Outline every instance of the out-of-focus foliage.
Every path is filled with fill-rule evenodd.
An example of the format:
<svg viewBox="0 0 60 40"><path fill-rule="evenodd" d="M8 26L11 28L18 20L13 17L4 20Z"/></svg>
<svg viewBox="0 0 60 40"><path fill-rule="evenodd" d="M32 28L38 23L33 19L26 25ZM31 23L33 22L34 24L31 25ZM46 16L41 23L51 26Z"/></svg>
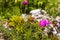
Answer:
<svg viewBox="0 0 60 40"><path fill-rule="evenodd" d="M15 30L23 32L22 30L25 28L21 27L25 24L24 19L23 20L22 16L18 16L14 15L16 16L11 16L13 17L9 19L10 23L9 21L9 25L13 27Z"/></svg>
<svg viewBox="0 0 60 40"><path fill-rule="evenodd" d="M52 39L55 38L52 34L51 36L53 36L53 38L52 38L49 37L44 34L42 28L40 27L38 22L33 22L27 21L29 22L24 21L24 19L20 16L15 15L13 16L9 19L9 25L11 28L11 30L10 30L7 28L2 27L1 25L0 30L1 32L2 30L3 35L6 40L54 40ZM57 39L57 36L56 38Z"/></svg>
<svg viewBox="0 0 60 40"><path fill-rule="evenodd" d="M27 22L27 23L22 22L22 24L19 22L18 21L19 25L17 25L12 29L10 30L3 27L0 27L1 32L2 30L3 35L6 40L50 40L50 38L49 38L45 35L43 34L42 30L43 29L39 27L38 23ZM14 25L18 22L16 21L15 20L16 23ZM18 18L18 20L19 20L19 19ZM21 20L20 19L20 21L21 21ZM14 22L14 21L13 20L13 22ZM18 27L17 28L17 26L18 26ZM22 27L22 28L21 29L21 27Z"/></svg>
<svg viewBox="0 0 60 40"><path fill-rule="evenodd" d="M42 39L47 40L50 39L46 36L42 36L44 35L42 32L42 28L39 27L39 23L37 21L36 23L30 22L25 22L23 18L20 16L15 16L17 15L13 16L9 19L9 22L10 20L9 25L13 27L12 28L11 30L1 27L0 28L0 29L4 35L5 38L8 38L5 40L44 40Z"/></svg>
<svg viewBox="0 0 60 40"><path fill-rule="evenodd" d="M0 27L0 31L2 31L3 35L6 40L51 40L52 39L52 40L55 40L54 36L53 38L49 38L46 35L44 35L44 33L42 32L42 28L40 28L38 22L35 23L34 22L25 22L24 19L20 16L23 13L29 14L30 11L34 9L40 9L40 8L43 9L47 11L47 13L51 16L51 15L53 16L56 17L57 15L59 16L60 15L60 11L59 10L56 10L59 7L59 4L57 4L58 0L28 0L29 3L28 5L24 5L22 4L22 0L0 0L0 20L2 20L0 22L1 25L0 25L1 27ZM8 20L9 21L9 27L13 28L10 30L8 28L2 27L3 22L6 21L5 18L10 20ZM13 16L14 14L15 16ZM2 21L2 23L1 22ZM54 39L53 38L54 38Z"/></svg>
<svg viewBox="0 0 60 40"><path fill-rule="evenodd" d="M19 5L15 4L15 1L13 0L1 0L0 3L0 16L5 16L3 17L8 18L12 16L13 15L20 15L20 12Z"/></svg>
<svg viewBox="0 0 60 40"><path fill-rule="evenodd" d="M0 0L0 14L1 16L5 16L5 18L8 18L12 16L10 15L19 15L23 13L25 13L29 14L29 13L31 10L40 8L46 10L49 14L50 15L54 15L54 16L59 15L60 11L59 13L56 9L58 8L58 4L56 3L60 0L28 0L28 5L24 5L22 4L22 0ZM55 14L56 14L57 15L55 15Z"/></svg>

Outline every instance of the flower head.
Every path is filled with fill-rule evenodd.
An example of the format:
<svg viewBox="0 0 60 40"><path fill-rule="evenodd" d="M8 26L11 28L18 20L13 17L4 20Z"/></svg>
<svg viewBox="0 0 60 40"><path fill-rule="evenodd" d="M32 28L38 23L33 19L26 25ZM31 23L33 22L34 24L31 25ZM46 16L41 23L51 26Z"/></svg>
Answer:
<svg viewBox="0 0 60 40"><path fill-rule="evenodd" d="M36 14L37 12L37 15L40 11L40 9L34 9L36 10L31 10L30 13L32 14Z"/></svg>
<svg viewBox="0 0 60 40"><path fill-rule="evenodd" d="M27 5L29 3L25 1L22 2L23 5Z"/></svg>
<svg viewBox="0 0 60 40"><path fill-rule="evenodd" d="M40 24L41 27L44 27L49 25L50 23L50 21L45 19L41 20L39 24Z"/></svg>

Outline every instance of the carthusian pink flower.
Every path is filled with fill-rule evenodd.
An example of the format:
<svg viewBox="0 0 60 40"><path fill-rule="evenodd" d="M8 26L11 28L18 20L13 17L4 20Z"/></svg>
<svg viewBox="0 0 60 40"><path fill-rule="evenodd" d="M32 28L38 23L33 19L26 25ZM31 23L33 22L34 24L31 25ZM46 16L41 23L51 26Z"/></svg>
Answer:
<svg viewBox="0 0 60 40"><path fill-rule="evenodd" d="M41 20L39 23L40 27L44 27L43 28L49 25L50 23L50 21L45 19Z"/></svg>
<svg viewBox="0 0 60 40"><path fill-rule="evenodd" d="M28 1L27 0L23 0L22 4L25 5L29 4L28 3Z"/></svg>
<svg viewBox="0 0 60 40"><path fill-rule="evenodd" d="M22 2L23 5L27 5L29 3L27 2Z"/></svg>

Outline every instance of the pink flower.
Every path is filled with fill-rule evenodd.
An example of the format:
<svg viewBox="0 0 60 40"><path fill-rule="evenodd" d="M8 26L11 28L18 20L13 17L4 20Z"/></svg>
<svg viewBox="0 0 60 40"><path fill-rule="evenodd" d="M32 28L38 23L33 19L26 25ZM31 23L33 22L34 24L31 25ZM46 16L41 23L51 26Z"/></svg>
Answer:
<svg viewBox="0 0 60 40"><path fill-rule="evenodd" d="M42 20L41 20L39 24L41 28L42 26L43 28L49 25L50 23L50 21L45 19L44 19Z"/></svg>
<svg viewBox="0 0 60 40"><path fill-rule="evenodd" d="M27 5L29 3L25 1L22 2L23 5Z"/></svg>

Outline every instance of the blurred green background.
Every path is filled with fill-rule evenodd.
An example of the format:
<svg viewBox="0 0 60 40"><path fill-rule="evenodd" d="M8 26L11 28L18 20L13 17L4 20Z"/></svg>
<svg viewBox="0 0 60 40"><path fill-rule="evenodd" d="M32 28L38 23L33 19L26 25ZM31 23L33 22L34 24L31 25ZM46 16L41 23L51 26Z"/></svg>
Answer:
<svg viewBox="0 0 60 40"><path fill-rule="evenodd" d="M30 11L34 9L39 9L39 8L43 9L47 11L49 15L54 15L55 16L60 15L59 12L60 14L60 12L56 10L59 6L60 4L57 3L60 1L60 0L28 0L29 4L28 5L24 5L22 4L22 0L0 0L0 16L3 16L4 18L8 18L12 16L13 15L21 15L23 13L29 14Z"/></svg>

